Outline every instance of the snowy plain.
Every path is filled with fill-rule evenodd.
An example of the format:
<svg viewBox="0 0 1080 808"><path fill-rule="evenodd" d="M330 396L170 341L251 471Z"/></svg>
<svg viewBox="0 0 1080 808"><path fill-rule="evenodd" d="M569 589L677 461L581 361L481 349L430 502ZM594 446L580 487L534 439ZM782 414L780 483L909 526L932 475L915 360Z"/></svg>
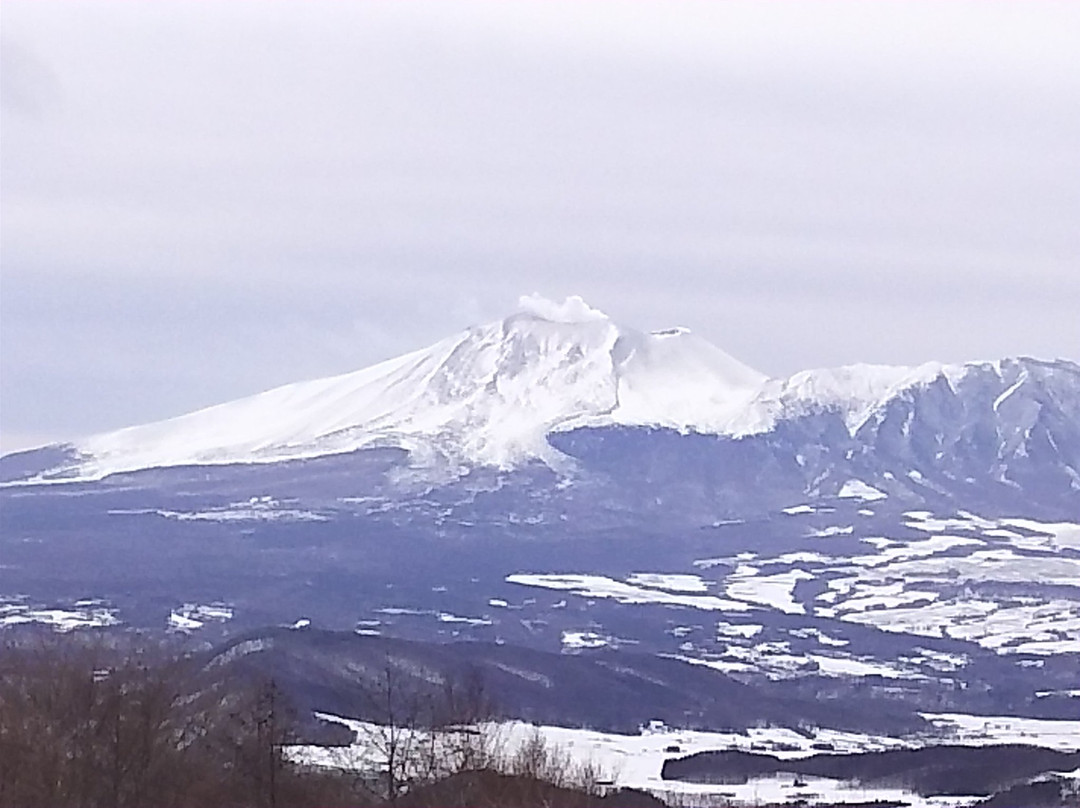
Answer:
<svg viewBox="0 0 1080 808"><path fill-rule="evenodd" d="M568 754L574 762L594 765L616 787L642 789L676 805L685 797L714 797L736 805L754 805L770 802L784 803L810 799L810 804L832 805L861 804L876 801L896 801L913 808L959 808L973 805L985 797L922 797L903 788L871 788L833 779L782 776L752 779L743 785L692 783L661 778L661 770L666 759L712 750L739 750L767 753L786 760L818 754L826 747L834 754L918 748L943 743L976 746L1019 743L1066 751L1080 750L1080 721L1022 719L1009 717L924 713L934 732L904 737L877 736L818 728L789 729L780 727L753 728L741 733L703 732L673 729L654 721L634 736L555 726L539 726L519 721L486 725L481 730L498 746L510 754L538 732L549 745ZM288 749L290 758L310 765L332 767L379 766L380 758L363 740L381 734L377 725L328 714L318 714L321 719L347 726L356 733L357 746L351 749L299 746Z"/></svg>

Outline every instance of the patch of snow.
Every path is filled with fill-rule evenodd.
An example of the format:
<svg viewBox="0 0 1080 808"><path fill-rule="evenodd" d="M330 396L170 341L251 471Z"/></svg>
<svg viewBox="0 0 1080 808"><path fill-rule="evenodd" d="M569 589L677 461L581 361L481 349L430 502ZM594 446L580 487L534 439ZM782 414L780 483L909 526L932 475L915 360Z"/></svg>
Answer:
<svg viewBox="0 0 1080 808"><path fill-rule="evenodd" d="M1022 386L1027 379L1027 372L1022 372L1017 381L997 397L992 404L993 411L997 412L1002 404L1014 393Z"/></svg>
<svg viewBox="0 0 1080 808"><path fill-rule="evenodd" d="M1065 751L1080 751L1080 721L1064 719L1036 719L1007 716L983 716L955 713L920 713L921 717L928 721L943 734L948 741L973 746L980 746L996 744L1027 744Z"/></svg>
<svg viewBox="0 0 1080 808"><path fill-rule="evenodd" d="M208 622L223 623L233 618L233 611L232 607L219 603L205 605L194 603L184 603L181 607L172 610L167 621L169 631L189 633L202 627Z"/></svg>
<svg viewBox="0 0 1080 808"><path fill-rule="evenodd" d="M695 560L692 563L693 566L700 569L708 569L713 567L730 563L733 559L730 557L717 557L715 558L710 558Z"/></svg>
<svg viewBox="0 0 1080 808"><path fill-rule="evenodd" d="M883 630L932 637L942 637L953 636L952 631L956 626L985 620L986 616L1000 608L996 602L968 600L961 602L938 602L922 606L906 608L882 609L844 613L841 618L845 621L871 625Z"/></svg>
<svg viewBox="0 0 1080 808"><path fill-rule="evenodd" d="M886 494L878 489L858 479L850 479L843 484L837 496L841 498L852 498L867 502L874 501L886 498Z"/></svg>
<svg viewBox="0 0 1080 808"><path fill-rule="evenodd" d="M709 595L691 595L644 588L602 576L582 574L537 574L519 573L506 576L506 582L520 585L567 591L582 597L599 598L610 598L623 604L654 604L668 606L680 606L706 610L731 611L746 611L751 607L737 600L727 600Z"/></svg>
<svg viewBox="0 0 1080 808"><path fill-rule="evenodd" d="M825 634L816 628L810 627L795 629L788 630L788 634L804 639L811 638L816 640L819 644L836 647L841 647L849 645L851 641L831 637Z"/></svg>
<svg viewBox="0 0 1080 808"><path fill-rule="evenodd" d="M1001 520L1003 524L1028 530L1047 535L1051 537L1051 546L1058 548L1080 549L1080 524L1069 522L1043 522L1030 519L1009 518Z"/></svg>
<svg viewBox="0 0 1080 808"><path fill-rule="evenodd" d="M100 601L89 599L75 603L75 608L68 609L58 608L32 607L22 602L0 602L0 627L32 623L50 626L55 632L64 633L79 629L98 628L119 625L121 621L116 617L116 610L100 605Z"/></svg>
<svg viewBox="0 0 1080 808"><path fill-rule="evenodd" d="M103 609L85 610L80 609L74 610L53 609L51 610L32 610L25 615L32 621L54 626L55 630L64 633L81 628L107 627L121 624L114 610Z"/></svg>
<svg viewBox="0 0 1080 808"><path fill-rule="evenodd" d="M877 554L852 557L849 562L861 566L876 567L908 559L932 556L956 547L985 545L984 541L972 538L941 535L935 535L926 539L901 543L885 539L886 545L880 540L863 540L872 543L878 543L880 549Z"/></svg>
<svg viewBox="0 0 1080 808"><path fill-rule="evenodd" d="M1037 581L1043 584L1074 586L1080 579L1080 559L1042 556L1036 557L1018 555L1008 549L995 549L974 552L962 557L940 556L892 563L880 569L887 574L914 579L927 577L948 578L958 581L990 581L1023 583Z"/></svg>
<svg viewBox="0 0 1080 808"><path fill-rule="evenodd" d="M839 535L845 535L854 533L854 526L829 526L824 528L811 531L807 536L812 537L824 538Z"/></svg>
<svg viewBox="0 0 1080 808"><path fill-rule="evenodd" d="M879 676L886 678L911 679L926 679L922 675L876 661L848 656L829 656L810 654L806 657L818 665L819 673L824 676L839 677L856 677Z"/></svg>
<svg viewBox="0 0 1080 808"><path fill-rule="evenodd" d="M688 574L654 573L635 573L630 575L626 579L628 583L635 585L675 592L702 593L707 592L708 586L698 575Z"/></svg>
<svg viewBox="0 0 1080 808"><path fill-rule="evenodd" d="M883 537L867 537L860 539L863 542L871 544L880 549L886 547L902 543L896 540Z"/></svg>
<svg viewBox="0 0 1080 808"><path fill-rule="evenodd" d="M763 626L756 624L735 624L725 621L721 621L716 624L717 637L737 637L750 638L755 636L763 630Z"/></svg>
<svg viewBox="0 0 1080 808"><path fill-rule="evenodd" d="M789 614L805 614L805 607L793 599L793 591L798 581L812 579L813 575L801 569L796 569L780 574L765 576L760 575L752 568L740 574L741 567L726 579L726 594L730 598L769 607Z"/></svg>
<svg viewBox="0 0 1080 808"><path fill-rule="evenodd" d="M913 511L903 514L911 519L904 524L910 528L927 532L939 533L949 531L957 531L978 532L990 530L999 527L998 523L961 510L956 517L948 518L936 518L929 512Z"/></svg>
<svg viewBox="0 0 1080 808"><path fill-rule="evenodd" d="M970 662L969 657L963 654L953 654L919 647L914 650L921 656L910 659L917 664L922 664L940 671L953 671L965 666Z"/></svg>
<svg viewBox="0 0 1080 808"><path fill-rule="evenodd" d="M756 666L748 663L717 658L698 658L681 655L660 654L660 656L685 662L689 664L707 667L725 674L754 672L758 670Z"/></svg>
<svg viewBox="0 0 1080 808"><path fill-rule="evenodd" d="M836 611L840 613L847 611L864 611L868 609L888 609L915 603L931 603L940 597L936 592L922 592L918 590L905 589L905 581L896 581L892 583L877 585L861 584L858 595L851 597L836 606Z"/></svg>
<svg viewBox="0 0 1080 808"><path fill-rule="evenodd" d="M445 612L439 612L437 618L440 622L449 623L458 623L473 626L487 626L492 625L492 621L486 618L470 617L464 617Z"/></svg>
<svg viewBox="0 0 1080 808"><path fill-rule="evenodd" d="M780 564L821 563L830 563L834 558L816 552L802 551L796 551L782 554L762 562L767 565Z"/></svg>
<svg viewBox="0 0 1080 808"><path fill-rule="evenodd" d="M608 646L613 642L611 637L588 631L563 631L561 637L562 646L564 650L570 650L596 648Z"/></svg>
<svg viewBox="0 0 1080 808"><path fill-rule="evenodd" d="M173 631L188 632L201 628L204 624L202 621L196 620L175 611L171 612L167 622L168 628Z"/></svg>

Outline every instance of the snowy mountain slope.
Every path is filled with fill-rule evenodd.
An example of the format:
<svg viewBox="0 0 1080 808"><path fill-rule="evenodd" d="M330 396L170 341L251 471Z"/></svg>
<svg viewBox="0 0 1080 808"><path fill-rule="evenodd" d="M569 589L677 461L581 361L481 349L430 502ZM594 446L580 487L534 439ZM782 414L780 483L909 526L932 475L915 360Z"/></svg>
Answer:
<svg viewBox="0 0 1080 808"><path fill-rule="evenodd" d="M902 390L873 410L862 423L856 435L867 455L890 460L894 468L907 468L913 479L930 485L956 483L980 484L985 478L1020 491L1037 485L1046 494L1048 487L1075 497L1080 490L1080 366L1062 361L1048 363L1028 358L966 365L961 375L943 374L922 386Z"/></svg>
<svg viewBox="0 0 1080 808"><path fill-rule="evenodd" d="M95 436L74 444L77 459L65 476L84 479L143 468L241 462L265 462L345 452L368 446L393 445L408 449L420 464L442 457L451 462L508 467L534 457L557 465L559 457L544 440L548 431L584 422L648 424L686 430L736 417L765 378L703 340L682 330L648 334L620 327L575 298L560 306L527 298L520 311L499 322L473 328L428 348L349 374L290 385L164 421Z"/></svg>
<svg viewBox="0 0 1080 808"><path fill-rule="evenodd" d="M569 459L549 443L548 436L588 428L638 426L736 438L771 433L781 424L800 424L824 415L840 421L855 454L875 453L893 458L903 471L946 465L960 480L990 471L1007 483L1010 462L1022 476L1032 464L1051 462L1080 490L1080 368L1070 363L1021 360L950 366L931 363L914 368L862 365L802 372L786 379L769 379L683 328L649 333L619 326L577 297L560 304L534 297L522 299L520 310L501 321L476 327L424 349L352 373L289 385L164 421L94 436L73 444L20 454L38 457L33 474L4 472L4 480L92 480L123 471L202 464L259 463L331 455L372 447L406 448L414 466L512 468L534 459L561 469ZM799 440L809 445L835 439L808 433ZM801 456L799 445L786 448L790 457Z"/></svg>

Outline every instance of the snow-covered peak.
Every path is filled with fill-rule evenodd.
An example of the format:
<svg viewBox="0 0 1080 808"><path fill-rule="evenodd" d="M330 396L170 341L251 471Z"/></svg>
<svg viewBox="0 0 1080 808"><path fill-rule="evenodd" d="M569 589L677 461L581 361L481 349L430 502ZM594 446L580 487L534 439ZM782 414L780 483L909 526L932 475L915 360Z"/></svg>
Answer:
<svg viewBox="0 0 1080 808"><path fill-rule="evenodd" d="M418 464L442 462L510 467L533 458L556 465L562 457L545 440L550 432L587 424L644 424L682 429L718 429L748 401L765 377L683 329L650 334L620 326L576 296L559 303L534 295L520 299L519 310L502 320L472 328L424 349L344 375L292 384L171 419L94 436L76 443L77 466L67 470L77 479L98 478L116 472L167 466L273 461L346 452L369 446L397 446L409 450Z"/></svg>
<svg viewBox="0 0 1080 808"><path fill-rule="evenodd" d="M947 366L935 361L915 367L861 364L830 368L801 371L785 379L775 379L764 385L758 397L759 407L776 414L799 415L813 409L832 409L842 413L849 430L854 433L874 411L903 390L930 383L942 376L950 380L963 374L965 366Z"/></svg>

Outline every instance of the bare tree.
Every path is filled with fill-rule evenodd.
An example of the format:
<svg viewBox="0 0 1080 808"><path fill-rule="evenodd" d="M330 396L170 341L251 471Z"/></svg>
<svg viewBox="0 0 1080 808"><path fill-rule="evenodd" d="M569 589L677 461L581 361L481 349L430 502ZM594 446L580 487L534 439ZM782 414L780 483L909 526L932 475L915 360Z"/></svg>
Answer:
<svg viewBox="0 0 1080 808"><path fill-rule="evenodd" d="M175 790L184 755L170 742L184 716L175 708L181 685L173 670L142 648L128 659L100 645L72 640L42 639L29 644L7 644L0 655L0 732L3 748L0 769L0 798L13 804L41 805L119 806L140 804L151 790L163 795Z"/></svg>
<svg viewBox="0 0 1080 808"><path fill-rule="evenodd" d="M76 638L48 638L0 647L0 806L63 808L125 808L129 806L193 806L209 804L277 808L303 801L301 792L315 781L293 770L284 758L283 747L291 741L292 716L279 689L271 682L232 681L210 676L196 662L152 647L117 650Z"/></svg>
<svg viewBox="0 0 1080 808"><path fill-rule="evenodd" d="M159 647L128 644L122 650L83 639L67 637L8 643L0 648L0 808L114 808L224 806L231 808L298 808L316 805L470 805L554 805L582 808L597 791L601 775L593 768L574 765L567 753L549 745L538 732L508 753L479 675L443 676L405 659L389 657L369 676L360 707L366 718L339 771L314 770L292 763L285 749L294 742L295 717L274 680L254 681Z"/></svg>
<svg viewBox="0 0 1080 808"><path fill-rule="evenodd" d="M357 784L372 798L395 806L417 789L460 773L492 768L498 756L498 730L493 718L495 713L479 675L472 671L458 679L448 678L407 661L388 655L364 686L357 712L368 720L358 723L355 744L338 755L339 765L357 771Z"/></svg>

